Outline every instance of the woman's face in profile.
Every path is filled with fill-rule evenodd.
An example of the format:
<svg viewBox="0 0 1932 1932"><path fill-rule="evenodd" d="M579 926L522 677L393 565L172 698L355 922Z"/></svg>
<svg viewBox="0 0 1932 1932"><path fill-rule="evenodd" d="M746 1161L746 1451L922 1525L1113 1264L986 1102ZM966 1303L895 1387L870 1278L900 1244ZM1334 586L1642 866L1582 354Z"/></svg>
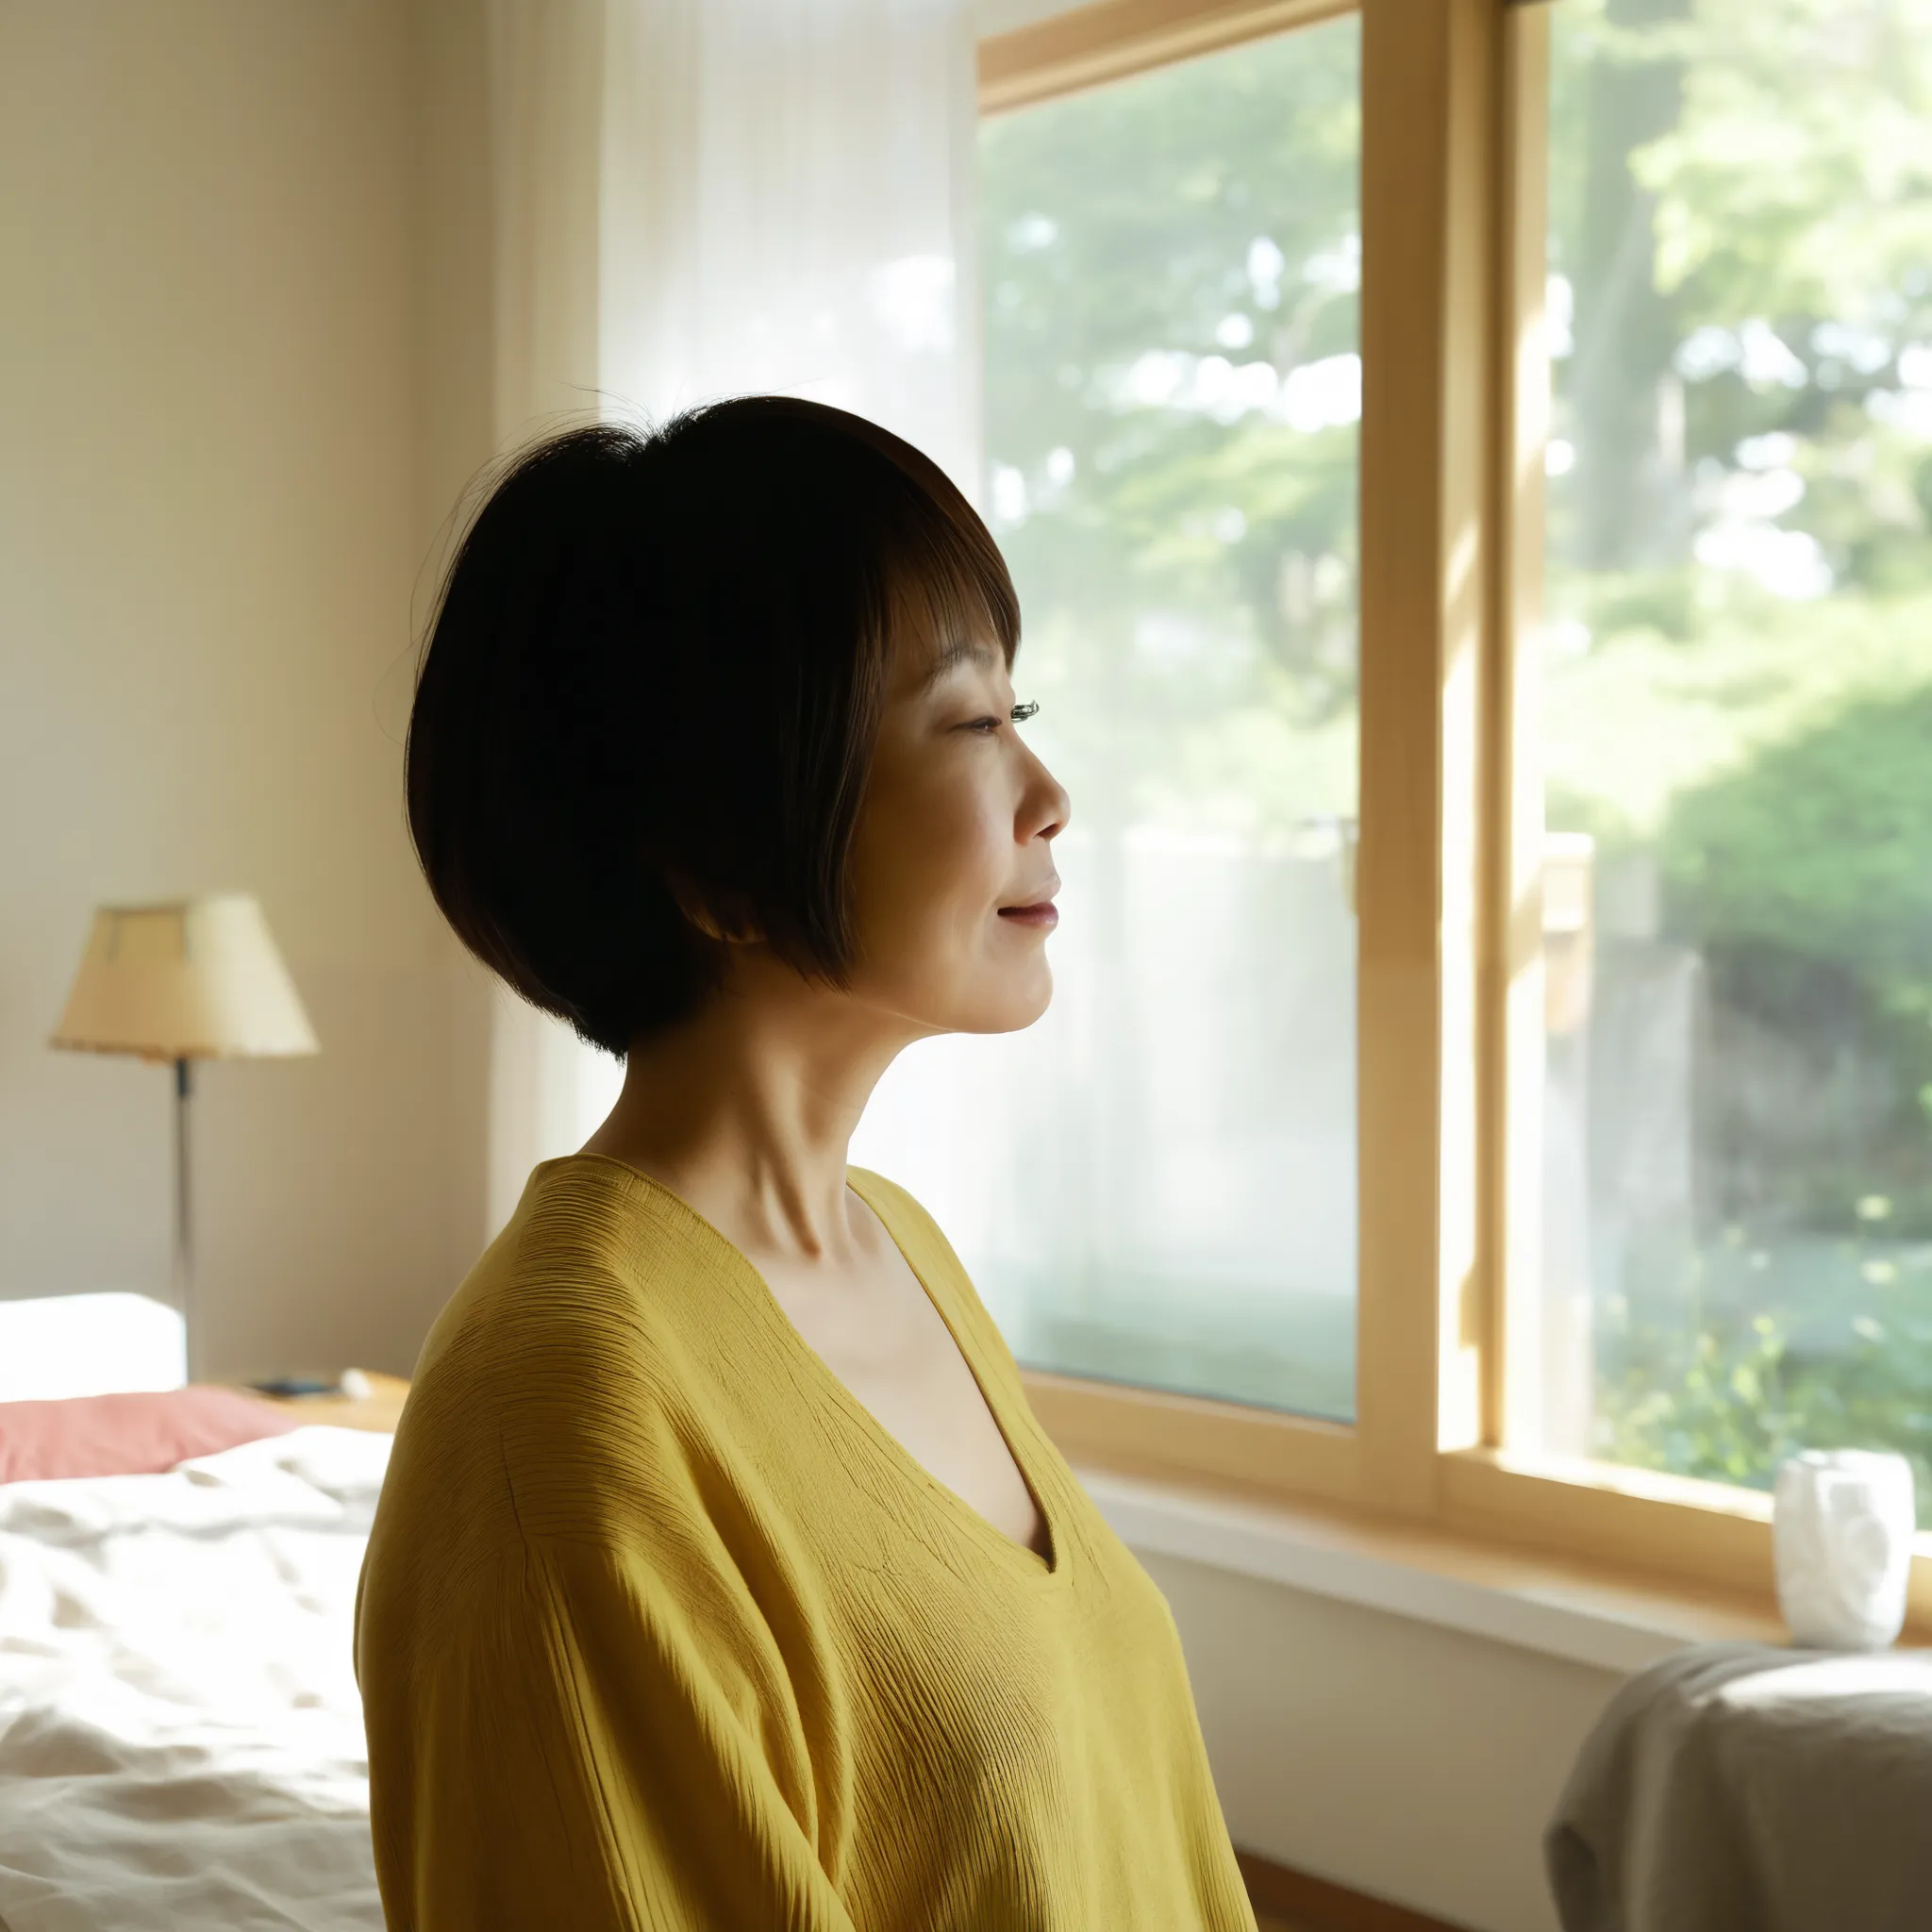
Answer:
<svg viewBox="0 0 1932 1932"><path fill-rule="evenodd" d="M933 1032L1001 1032L1027 1026L1046 1010L1053 988L1045 943L1058 919L1052 901L1059 887L1051 843L1071 814L1067 793L1023 741L1012 716L1016 698L1003 655L989 638L944 649L908 643L899 647L853 849L853 886L858 945L851 987L856 995Z"/></svg>

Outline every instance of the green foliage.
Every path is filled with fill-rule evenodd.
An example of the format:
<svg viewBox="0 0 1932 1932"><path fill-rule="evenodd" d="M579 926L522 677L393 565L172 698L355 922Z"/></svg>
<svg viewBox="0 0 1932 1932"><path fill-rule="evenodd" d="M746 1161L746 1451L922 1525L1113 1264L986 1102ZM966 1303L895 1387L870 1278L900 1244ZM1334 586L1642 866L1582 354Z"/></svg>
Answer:
<svg viewBox="0 0 1932 1932"><path fill-rule="evenodd" d="M1682 61L1686 92L1680 126L1634 158L1636 177L1657 193L1655 276L1659 289L1679 295L1682 322L1728 324L1746 316L1826 318L1866 324L1907 341L1924 332L1932 308L1932 9L1921 0L1856 5L1835 0L1699 0L1689 21L1648 41L1651 56Z"/></svg>
<svg viewBox="0 0 1932 1932"><path fill-rule="evenodd" d="M1545 729L1551 823L1597 832L1614 846L1640 845L1697 822L1684 802L1710 788L1731 788L1756 760L1817 736L1838 744L1844 761L1859 758L1856 730L1848 737L1836 722L1849 711L1869 722L1932 683L1932 596L1884 599L1852 595L1799 604L1778 598L1744 580L1683 570L1563 578L1564 599L1582 613L1592 641L1587 655L1548 667ZM1807 809L1786 787L1751 790L1744 791L1761 815L1745 838L1774 851L1799 824L1791 816ZM1909 799L1920 786L1908 752L1893 738L1892 795ZM1917 821L1922 806L1907 803L1893 828Z"/></svg>
<svg viewBox="0 0 1932 1932"><path fill-rule="evenodd" d="M1625 25L1629 0L1568 0L1556 24L1552 265L1603 303L1625 272L1661 307L1663 358L1646 362L1619 348L1617 315L1580 316L1576 356L1557 365L1557 431L1681 415L1681 454L1662 428L1637 431L1617 450L1582 445L1576 475L1552 486L1551 525L1558 555L1584 556L1589 486L1646 503L1619 562L1627 567L1685 557L1695 530L1734 513L1742 450L1752 439L1790 438L1789 455L1754 460L1797 477L1799 496L1764 515L1774 527L1815 537L1839 584L1892 592L1932 581L1924 465L1932 408L1914 398L1932 374L1911 359L1932 337L1932 0L1687 0L1683 17ZM1629 154L1602 151L1593 78L1649 74L1681 96L1671 126ZM1586 217L1621 176L1624 209L1612 232L1599 235ZM1619 255L1607 265L1591 254L1613 243ZM1606 481L1604 462L1624 466Z"/></svg>
<svg viewBox="0 0 1932 1932"><path fill-rule="evenodd" d="M1779 1461L1811 1441L1792 1408L1786 1384L1786 1341L1775 1319L1760 1314L1740 1335L1702 1328L1687 1335L1669 1330L1643 1330L1627 1337L1614 1367L1599 1376L1597 1454L1613 1461L1749 1487L1768 1488Z"/></svg>
<svg viewBox="0 0 1932 1932"><path fill-rule="evenodd" d="M1356 345L1356 294L1343 266L1357 228L1358 34L1350 22L1219 58L1184 63L1139 80L989 122L981 138L980 173L987 293L989 446L995 458L1032 473L1055 445L1095 458L1102 476L1189 458L1187 425L1158 409L1117 408L1106 383L1150 349L1225 355L1216 333L1231 313L1246 319L1257 350L1283 368ZM1251 275L1251 255L1258 240L1280 255L1277 275ZM1110 483L1094 484L1096 508L1110 503Z"/></svg>
<svg viewBox="0 0 1932 1932"><path fill-rule="evenodd" d="M1776 742L1674 803L1658 841L1667 884L1673 891L1672 929L1695 943L1816 958L1871 988L1889 1008L1918 1018L1932 1010L1932 683L1890 696L1857 696L1792 738Z"/></svg>
<svg viewBox="0 0 1932 1932"><path fill-rule="evenodd" d="M1570 0L1556 19L1552 262L1591 302L1556 373L1556 429L1577 440L1574 472L1551 482L1551 607L1570 622L1569 649L1549 666L1547 750L1551 823L1594 833L1603 870L1638 857L1654 862L1664 894L1658 943L1698 958L1719 1044L1705 1035L1696 1121L1701 1216L1748 1217L1766 1272L1724 1281L1724 1245L1707 1234L1673 1260L1635 1241L1621 1265L1641 1319L1599 1335L1605 1453L1728 1480L1760 1482L1799 1443L1862 1441L1920 1451L1921 1404L1932 1407L1932 1352L1900 1340L1932 1298L1924 1273L1901 1273L1883 1346L1854 1331L1816 1332L1816 1310L1866 1306L1889 1259L1846 1260L1841 1244L1862 1239L1861 1204L1883 1197L1890 1240L1932 1236L1932 0ZM1607 108L1619 74L1668 111L1637 143ZM1623 351L1613 297L1663 323L1650 359Z"/></svg>
<svg viewBox="0 0 1932 1932"><path fill-rule="evenodd" d="M1878 1309L1851 1318L1852 1344L1826 1353L1794 1348L1787 1324L1774 1315L1740 1316L1684 1326L1633 1321L1622 1306L1599 1326L1595 1454L1616 1462L1769 1491L1780 1462L1801 1448L1859 1447L1901 1453L1913 1466L1921 1528L1932 1528L1932 1331L1922 1283L1894 1275L1889 1288L1860 1283L1857 1299Z"/></svg>
<svg viewBox="0 0 1932 1932"><path fill-rule="evenodd" d="M980 142L988 383L985 413L995 524L1020 586L1028 626L1027 687L1079 694L1080 717L1050 703L1043 731L1085 801L1089 824L1126 814L1254 819L1253 745L1323 734L1289 765L1332 770L1336 721L1351 729L1355 675L1355 435L1352 424L1296 428L1238 390L1356 350L1358 274L1359 27L1348 19L989 122ZM1262 819L1353 808L1353 756L1339 780L1268 775Z"/></svg>

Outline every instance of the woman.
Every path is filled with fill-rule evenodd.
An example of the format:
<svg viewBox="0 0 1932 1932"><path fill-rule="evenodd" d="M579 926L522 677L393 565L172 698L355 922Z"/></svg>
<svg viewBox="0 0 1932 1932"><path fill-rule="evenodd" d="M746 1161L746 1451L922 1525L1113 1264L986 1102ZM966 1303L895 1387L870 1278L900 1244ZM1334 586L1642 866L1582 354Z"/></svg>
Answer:
<svg viewBox="0 0 1932 1932"><path fill-rule="evenodd" d="M370 1546L358 1621L377 1864L391 1932L551 1927L808 1932L1233 1932L1254 1926L1211 1785L1170 1614L1031 1416L1015 1365L941 1232L902 1190L845 1164L848 1139L887 1064L923 1036L1024 1028L1044 1011L1064 792L1021 740L1009 672L1020 627L1011 583L987 530L934 464L861 419L797 401L755 397L692 412L649 437L607 427L564 435L523 458L484 508L452 569L417 694L408 747L409 824L433 893L463 941L519 992L628 1062L622 1098L580 1155L539 1166L514 1216L436 1323L420 1362Z"/></svg>

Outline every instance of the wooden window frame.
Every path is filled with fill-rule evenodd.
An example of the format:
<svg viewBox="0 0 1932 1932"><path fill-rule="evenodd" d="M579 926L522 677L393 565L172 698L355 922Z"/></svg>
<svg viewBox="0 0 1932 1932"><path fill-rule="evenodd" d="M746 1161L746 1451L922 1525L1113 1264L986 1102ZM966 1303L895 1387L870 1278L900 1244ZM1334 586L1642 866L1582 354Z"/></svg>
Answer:
<svg viewBox="0 0 1932 1932"><path fill-rule="evenodd" d="M1518 1446L1539 1440L1538 1332L1543 1008L1541 716L1532 638L1541 618L1543 458L1550 382L1542 317L1547 207L1548 6L1485 0L1105 0L979 42L979 109L997 113L1352 11L1362 30L1360 556L1361 769L1357 975L1358 1324L1357 1423L1344 1424L1030 1370L1025 1380L1040 1419L1074 1461L1526 1546L1568 1565L1640 1574L1764 1611L1774 1596L1769 1496L1604 1462L1560 1461ZM1919 1538L1907 1628L1932 1635L1932 1537Z"/></svg>

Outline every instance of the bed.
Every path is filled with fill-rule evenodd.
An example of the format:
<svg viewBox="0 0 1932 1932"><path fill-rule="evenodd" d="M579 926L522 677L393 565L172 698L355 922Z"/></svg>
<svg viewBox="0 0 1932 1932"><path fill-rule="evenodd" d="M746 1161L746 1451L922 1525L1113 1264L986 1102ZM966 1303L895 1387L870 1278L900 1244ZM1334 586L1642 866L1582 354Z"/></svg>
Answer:
<svg viewBox="0 0 1932 1932"><path fill-rule="evenodd" d="M349 1645L357 1577L392 1438L355 1428L308 1425L188 1460L162 1474L0 1482L0 1927L6 1932L380 1932L383 1923L369 1848L367 1763Z"/></svg>

